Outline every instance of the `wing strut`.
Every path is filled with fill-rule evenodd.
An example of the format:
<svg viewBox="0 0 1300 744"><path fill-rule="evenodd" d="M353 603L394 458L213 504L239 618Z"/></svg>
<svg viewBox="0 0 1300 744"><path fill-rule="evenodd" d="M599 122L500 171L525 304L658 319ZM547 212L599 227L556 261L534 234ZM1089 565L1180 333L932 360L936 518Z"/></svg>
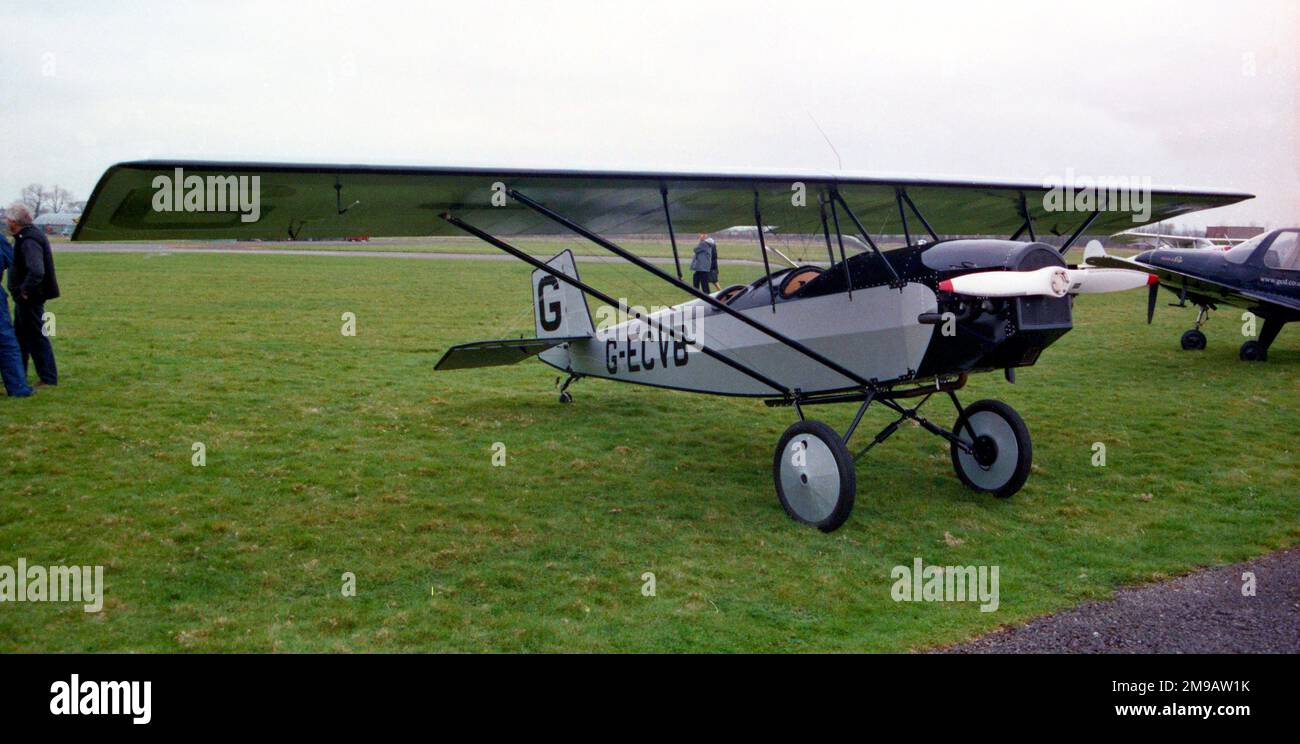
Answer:
<svg viewBox="0 0 1300 744"><path fill-rule="evenodd" d="M833 266L835 264L835 260L829 233L825 207L825 199L819 191L818 197L821 225L823 229L828 256L829 264Z"/></svg>
<svg viewBox="0 0 1300 744"><path fill-rule="evenodd" d="M837 190L832 190L832 197L837 199L859 232L878 258L882 261L894 279L890 286L901 286L906 283L901 279L892 265L886 258L875 243L870 237L865 228ZM904 228L906 234L906 219L904 214ZM902 213L900 200L900 215ZM907 242L910 244L910 237Z"/></svg>
<svg viewBox="0 0 1300 744"><path fill-rule="evenodd" d="M652 274L716 309L763 333L793 350L864 387L874 387L872 382L801 343L734 309L710 295L702 292L674 277L636 255L556 212L512 188L507 195L533 210L611 252L645 271Z"/></svg>
<svg viewBox="0 0 1300 744"><path fill-rule="evenodd" d="M911 246L911 242L909 226L901 197L901 189L896 188L895 191L896 202L900 217L905 239L905 245Z"/></svg>
<svg viewBox="0 0 1300 744"><path fill-rule="evenodd" d="M832 189L831 214L835 229L840 255L840 262L843 267L845 276L846 286L848 290L848 299L852 302L852 284L850 267L847 262L842 233L838 217L838 212L835 200L838 196L837 192ZM868 236L868 242L874 249L874 244L870 244L870 239Z"/></svg>
<svg viewBox="0 0 1300 744"><path fill-rule="evenodd" d="M572 286L611 306L625 308L629 314L657 331L679 342L688 342L684 334L670 328L666 332L662 323L634 308L630 308L604 293L577 279L572 277L515 247L448 213L442 213L441 218L462 230L492 245L559 280ZM702 352L724 364L774 389L788 399L797 399L798 393L755 370L708 347L697 338L696 342Z"/></svg>
<svg viewBox="0 0 1300 744"><path fill-rule="evenodd" d="M938 235L916 206L907 193L905 188L900 188L898 191L899 198L906 203L912 212L923 225L933 241L939 241Z"/></svg>
<svg viewBox="0 0 1300 744"><path fill-rule="evenodd" d="M1037 241L1032 222L1032 218L1029 212L1023 190L1019 195L1017 208L1020 215L1024 220L1021 227L1010 240L1016 240L1023 232L1028 231L1031 242Z"/></svg>
<svg viewBox="0 0 1300 744"><path fill-rule="evenodd" d="M1084 222L1065 242L1059 250L1060 254L1064 255L1079 236L1090 226L1100 213L1100 210L1094 210L1088 218Z"/></svg>
<svg viewBox="0 0 1300 744"><path fill-rule="evenodd" d="M776 314L775 301L775 289L772 284L770 267L766 248L762 221L759 204L759 197L756 189L754 192L754 216L766 278L768 286L770 303L773 314Z"/></svg>
<svg viewBox="0 0 1300 744"><path fill-rule="evenodd" d="M669 233L677 276L680 280L683 276L679 258L668 200L668 192L666 186L661 185L660 190L665 216Z"/></svg>

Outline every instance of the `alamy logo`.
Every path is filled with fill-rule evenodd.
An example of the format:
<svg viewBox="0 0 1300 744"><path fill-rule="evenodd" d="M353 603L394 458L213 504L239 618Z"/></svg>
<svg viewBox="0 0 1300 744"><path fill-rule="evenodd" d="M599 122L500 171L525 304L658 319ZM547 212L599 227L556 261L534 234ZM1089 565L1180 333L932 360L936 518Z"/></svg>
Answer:
<svg viewBox="0 0 1300 744"><path fill-rule="evenodd" d="M599 340L634 341L681 340L691 352L699 352L702 346L706 308L701 302L676 306L642 306L629 304L626 298L619 298L618 307L603 305L596 310L596 335ZM547 330L555 330L546 326L546 320L543 314L543 327ZM560 306L556 302L553 312L558 314ZM653 322L641 319L650 318Z"/></svg>
<svg viewBox="0 0 1300 744"><path fill-rule="evenodd" d="M260 176L208 175L185 175L183 168L176 168L173 175L157 175L151 183L155 191L152 201L153 210L158 212L238 212L242 223L256 222L260 217Z"/></svg>
<svg viewBox="0 0 1300 744"><path fill-rule="evenodd" d="M103 605L103 566L54 566L28 565L25 559L19 558L16 567L0 564L0 602L82 602L86 613L100 612Z"/></svg>
<svg viewBox="0 0 1300 744"><path fill-rule="evenodd" d="M1150 220L1152 188L1150 177L1123 176L1113 177L1077 177L1072 169L1067 169L1065 179L1050 177L1044 180L1043 209L1047 212L1103 212L1112 211L1131 212L1133 223L1144 223Z"/></svg>
<svg viewBox="0 0 1300 744"><path fill-rule="evenodd" d="M899 565L891 570L891 578L896 579L890 592L894 601L925 602L980 602L980 612L995 612L999 604L999 566L952 566L924 565L921 557L915 557L913 566Z"/></svg>
<svg viewBox="0 0 1300 744"><path fill-rule="evenodd" d="M49 708L52 715L132 715L132 724L148 724L151 719L151 681L80 681L78 674L72 674L69 682L55 681L49 689L53 693Z"/></svg>

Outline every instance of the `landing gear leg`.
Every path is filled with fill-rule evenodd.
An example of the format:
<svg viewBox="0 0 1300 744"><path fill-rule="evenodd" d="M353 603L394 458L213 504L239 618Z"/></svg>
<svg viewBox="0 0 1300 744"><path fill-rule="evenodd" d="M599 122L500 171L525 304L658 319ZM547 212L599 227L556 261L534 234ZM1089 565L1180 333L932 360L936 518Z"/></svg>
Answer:
<svg viewBox="0 0 1300 744"><path fill-rule="evenodd" d="M573 399L572 394L567 391L567 388L575 381L580 378L580 375L571 373L559 388L559 403L564 404L571 403Z"/></svg>
<svg viewBox="0 0 1300 744"><path fill-rule="evenodd" d="M963 409L954 391L964 385L964 375L958 382L947 381L928 390L922 388L897 393L873 389L856 396L841 396L838 400L812 402L860 402L860 408L843 437L821 421L804 419L787 428L774 452L773 474L779 501L790 518L831 533L849 518L856 496L855 462L895 433L909 419L928 432L949 441L954 468L960 480L969 488L1004 498L1016 493L1025 484L1032 464L1032 446L1029 432L1020 416L1006 403L985 399ZM849 443L867 408L875 401L899 415L855 455L850 453ZM952 432L918 414L919 409L937 392L947 393L959 415ZM925 396L911 409L898 402L899 398Z"/></svg>
<svg viewBox="0 0 1300 744"><path fill-rule="evenodd" d="M1200 330L1201 326L1205 323L1208 313L1206 306L1201 305L1193 329L1184 333L1181 338L1181 347L1185 350L1201 350L1205 349L1207 341L1205 334Z"/></svg>
<svg viewBox="0 0 1300 744"><path fill-rule="evenodd" d="M1032 444L1030 434L1023 420L1011 406L996 400L982 400L963 408L954 391L950 388L947 393L959 416L951 432L918 415L917 411L930 397L924 398L915 408L907 409L892 400L882 400L883 404L898 412L901 417L880 433L867 449L877 444L892 433L903 420L911 419L931 433L948 440L954 469L958 477L967 488L1005 498L1017 493L1027 480L1032 465Z"/></svg>

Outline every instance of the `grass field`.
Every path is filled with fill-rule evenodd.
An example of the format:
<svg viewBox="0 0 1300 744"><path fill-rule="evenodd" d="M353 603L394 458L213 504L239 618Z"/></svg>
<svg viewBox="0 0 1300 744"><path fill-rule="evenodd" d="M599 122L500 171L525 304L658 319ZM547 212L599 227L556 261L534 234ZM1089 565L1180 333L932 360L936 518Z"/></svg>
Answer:
<svg viewBox="0 0 1300 744"><path fill-rule="evenodd" d="M478 254L504 255L476 238L466 237L389 238L358 242L334 241L252 241L213 243L194 241L167 242L168 246L179 252L192 248L209 248L216 247L249 251L286 250L342 252L349 251L408 253ZM575 238L529 236L510 238L508 242L531 254L548 258L566 248L578 255L611 257L607 250L590 242ZM769 237L766 245L798 262L824 262L828 261L824 240L819 236L778 236ZM762 258L756 238L723 236L717 239L719 258L761 262ZM617 243L644 257L672 258L672 244L666 239L617 236ZM693 234L678 237L678 256L686 272L697 240ZM775 253L769 253L769 260L775 269L789 266ZM846 243L846 255L852 255L860 249L852 241ZM901 244L885 240L878 244L888 250ZM70 243L65 239L56 242Z"/></svg>
<svg viewBox="0 0 1300 744"><path fill-rule="evenodd" d="M976 377L962 398L1001 397L1021 411L1034 435L1034 471L1024 491L1004 502L963 490L940 440L906 428L858 464L858 506L845 527L829 536L792 523L777 504L770 476L772 448L793 414L751 401L694 396L589 380L574 385L574 405L556 403L553 371L539 364L434 375L432 363L450 343L532 333L527 268L513 263L178 254L60 255L56 345L63 383L28 400L0 400L0 564L103 564L107 586L104 611L90 615L74 604L0 604L0 651L902 651L946 644L1110 593L1117 586L1238 560L1300 541L1300 422L1300 333L1286 328L1264 364L1241 364L1239 311L1213 315L1205 353L1177 349L1192 313L1160 307L1154 327L1145 326L1143 293L1086 297L1076 304L1076 328L1010 387L997 374ZM928 564L998 564L1001 607L982 614L974 603L894 603L889 570L918 556ZM640 303L668 303L675 295L623 266L583 266L583 278ZM724 266L723 281L753 278L753 267ZM853 412L810 408L842 428ZM343 312L357 313L357 336L340 335ZM342 573L356 575L356 597L341 597ZM493 443L506 445L508 465L492 467ZM657 596L643 597L641 575L655 573ZM206 467L191 465L193 443L206 445ZM1106 445L1107 466L1091 466L1095 442ZM936 404L925 410L949 425L951 415Z"/></svg>
<svg viewBox="0 0 1300 744"><path fill-rule="evenodd" d="M474 254L500 256L505 254L475 238L465 237L384 238L361 242L333 241L269 241L217 242L187 241L165 242L160 245L178 253L193 249L221 249L253 252L273 250L280 251L329 252ZM776 234L767 239L769 263L774 270L789 266L781 257L782 253L797 263L828 263L824 239L818 236ZM567 249L579 256L599 256L612 261L618 260L605 249L588 241L571 237L528 236L510 238L508 242L532 255L547 258ZM761 266L762 257L755 237L721 235L717 240L719 258L723 260L742 260ZM617 243L640 256L667 259L673 256L672 245L667 239L638 236L614 236ZM677 252L685 276L689 277L689 266L696 240L694 235L679 236ZM1126 244L1113 242L1106 250L1113 255L1130 256L1139 251ZM884 250L901 247L902 242L890 237L877 237L878 246ZM849 256L867 248L846 238L845 251ZM1082 256L1082 238L1068 256L1071 263L1078 263ZM71 244L67 238L53 238L54 245Z"/></svg>
<svg viewBox="0 0 1300 744"><path fill-rule="evenodd" d="M180 241L167 243L178 251L194 247L223 247L254 251L264 250L353 251L411 253L500 254L496 249L473 237L387 238L353 242L341 241L249 241L217 243L194 241ZM608 251L585 240L556 237L521 237L508 239L510 243L532 254L548 258L567 247L577 255L610 256ZM818 242L802 237L789 238L782 236L769 244L796 260L826 260L824 242ZM718 241L719 257L723 259L740 259L761 262L758 244L754 238L724 238ZM620 236L618 242L642 256L672 258L672 245L668 240ZM684 269L688 266L697 241L694 235L679 236L677 250ZM849 242L845 249L851 254L855 247ZM769 254L770 260L778 260L777 256Z"/></svg>

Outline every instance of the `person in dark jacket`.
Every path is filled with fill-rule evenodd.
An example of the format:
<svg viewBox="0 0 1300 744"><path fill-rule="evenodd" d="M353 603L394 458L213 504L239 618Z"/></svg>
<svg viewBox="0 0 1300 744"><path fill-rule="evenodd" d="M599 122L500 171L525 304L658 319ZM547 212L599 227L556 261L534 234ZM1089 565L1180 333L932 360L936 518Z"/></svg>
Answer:
<svg viewBox="0 0 1300 744"><path fill-rule="evenodd" d="M28 358L32 359L39 381L37 385L56 385L59 380L52 346L43 329L44 302L59 297L59 292L51 248L44 232L34 226L30 209L22 203L15 203L4 214L10 232L14 235L14 260L9 270L8 287L14 301L14 328L22 354L22 367L25 376Z"/></svg>
<svg viewBox="0 0 1300 744"><path fill-rule="evenodd" d="M0 373L6 393L13 397L26 397L34 392L27 382L19 345L10 320L8 296L0 286ZM0 276L11 266L13 258L12 246L4 236L0 233Z"/></svg>
<svg viewBox="0 0 1300 744"><path fill-rule="evenodd" d="M706 234L700 233L699 242L695 248L689 270L693 271L693 287L706 294L710 292L709 286L711 273L716 271L716 255L714 246Z"/></svg>
<svg viewBox="0 0 1300 744"><path fill-rule="evenodd" d="M718 255L716 241L711 237L707 237L705 241L709 243L711 251L711 264L709 280L715 291L721 289L719 283Z"/></svg>

